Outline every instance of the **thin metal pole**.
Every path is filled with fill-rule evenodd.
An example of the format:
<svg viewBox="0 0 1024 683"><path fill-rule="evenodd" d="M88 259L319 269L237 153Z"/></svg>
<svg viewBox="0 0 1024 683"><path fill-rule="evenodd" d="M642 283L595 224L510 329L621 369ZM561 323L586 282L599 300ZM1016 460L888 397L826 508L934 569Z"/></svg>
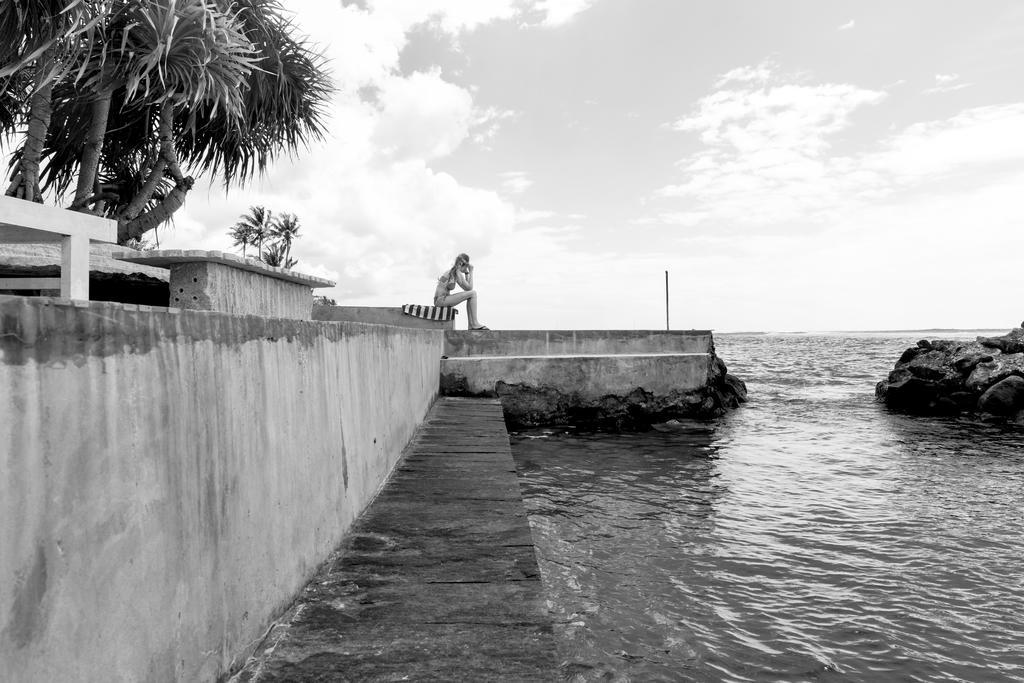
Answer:
<svg viewBox="0 0 1024 683"><path fill-rule="evenodd" d="M669 321L669 273L666 269L665 274L665 288L666 322L666 330L669 331L670 330Z"/></svg>

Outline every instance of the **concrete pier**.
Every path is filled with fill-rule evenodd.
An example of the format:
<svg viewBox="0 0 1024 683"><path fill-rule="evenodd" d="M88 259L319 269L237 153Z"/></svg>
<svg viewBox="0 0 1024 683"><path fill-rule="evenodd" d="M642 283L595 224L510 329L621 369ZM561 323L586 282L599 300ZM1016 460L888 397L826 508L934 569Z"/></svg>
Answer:
<svg viewBox="0 0 1024 683"><path fill-rule="evenodd" d="M543 602L539 573L499 402L493 399L440 398L435 404L388 483L356 524L342 547L325 563L297 601L233 681L420 680L480 681L485 680L556 680L557 672L554 638Z"/></svg>
<svg viewBox="0 0 1024 683"><path fill-rule="evenodd" d="M712 333L707 330L652 331L648 330L505 330L499 331L449 331L445 333L445 357L441 364L440 393L450 396L500 397L507 422L514 427L565 424L601 429L645 429L651 424L681 417L713 417L745 401L746 390L742 382L727 375L727 368L715 354Z"/></svg>

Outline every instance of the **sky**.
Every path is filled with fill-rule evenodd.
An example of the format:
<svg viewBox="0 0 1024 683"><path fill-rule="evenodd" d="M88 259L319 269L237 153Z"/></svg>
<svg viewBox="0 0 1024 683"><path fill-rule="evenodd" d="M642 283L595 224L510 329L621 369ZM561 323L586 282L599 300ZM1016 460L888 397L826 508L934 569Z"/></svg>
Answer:
<svg viewBox="0 0 1024 683"><path fill-rule="evenodd" d="M815 0L682 2L666 0L287 0L300 29L324 50L337 91L329 109L327 139L276 163L263 178L241 189L198 183L172 225L159 230L161 248L233 250L227 230L253 204L297 214L303 227L293 249L298 270L337 281L326 293L341 305L386 306L430 302L437 278L460 251L472 256L481 321L494 329L665 329L666 270L672 329L788 331L1014 327L1024 318L1022 259L1024 248L1024 6L1019 0L822 2Z"/></svg>

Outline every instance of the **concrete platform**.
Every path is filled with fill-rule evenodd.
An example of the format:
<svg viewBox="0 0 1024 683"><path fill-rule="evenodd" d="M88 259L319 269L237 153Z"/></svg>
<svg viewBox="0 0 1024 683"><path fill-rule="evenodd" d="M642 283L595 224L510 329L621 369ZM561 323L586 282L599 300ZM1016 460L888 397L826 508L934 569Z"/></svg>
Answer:
<svg viewBox="0 0 1024 683"><path fill-rule="evenodd" d="M594 355L680 353L713 353L712 331L707 330L680 330L666 331L644 330L500 330L484 331L454 330L446 333L445 352L448 357L477 356L535 356L587 354Z"/></svg>
<svg viewBox="0 0 1024 683"><path fill-rule="evenodd" d="M626 395L637 390L658 394L698 391L706 385L713 356L707 353L654 353L650 354L519 356L488 356L450 357L441 361L441 385L443 393L459 393L482 396L498 396L498 382L508 385L549 386L563 387L563 393L572 393L584 400L595 400L608 395Z"/></svg>
<svg viewBox="0 0 1024 683"><path fill-rule="evenodd" d="M270 633L258 653L232 681L380 681L419 680L470 681L501 680L555 681L558 671L551 625L544 605L538 568L499 401L494 400L443 398L437 401L389 482L354 527L345 544L323 565L292 609Z"/></svg>

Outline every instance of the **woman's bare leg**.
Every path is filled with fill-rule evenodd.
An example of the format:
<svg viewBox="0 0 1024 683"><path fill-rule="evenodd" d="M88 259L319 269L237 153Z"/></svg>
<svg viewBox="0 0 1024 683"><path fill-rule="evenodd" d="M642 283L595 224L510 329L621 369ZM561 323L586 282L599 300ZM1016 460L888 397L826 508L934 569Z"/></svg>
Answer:
<svg viewBox="0 0 1024 683"><path fill-rule="evenodd" d="M477 291L471 290L448 295L443 299L443 306L454 306L464 301L468 301L467 306L467 312L468 324L470 329L481 326L477 317L477 311L476 307Z"/></svg>
<svg viewBox="0 0 1024 683"><path fill-rule="evenodd" d="M476 291L474 290L470 292L473 296L467 300L467 314L469 327L472 328L481 327L477 315L477 300Z"/></svg>

